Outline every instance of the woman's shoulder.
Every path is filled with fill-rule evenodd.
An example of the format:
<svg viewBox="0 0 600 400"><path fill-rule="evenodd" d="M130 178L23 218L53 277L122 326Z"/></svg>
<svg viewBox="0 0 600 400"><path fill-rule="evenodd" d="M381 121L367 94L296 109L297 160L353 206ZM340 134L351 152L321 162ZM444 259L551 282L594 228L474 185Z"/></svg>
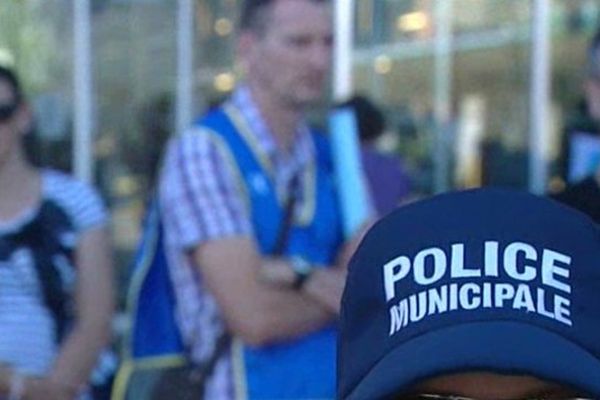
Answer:
<svg viewBox="0 0 600 400"><path fill-rule="evenodd" d="M106 218L106 212L105 207L98 192L92 185L82 181L66 173L52 169L45 168L41 170L42 183L44 200L52 202L59 207L72 218L75 225L82 229L88 228L93 225L99 225L104 223Z"/></svg>

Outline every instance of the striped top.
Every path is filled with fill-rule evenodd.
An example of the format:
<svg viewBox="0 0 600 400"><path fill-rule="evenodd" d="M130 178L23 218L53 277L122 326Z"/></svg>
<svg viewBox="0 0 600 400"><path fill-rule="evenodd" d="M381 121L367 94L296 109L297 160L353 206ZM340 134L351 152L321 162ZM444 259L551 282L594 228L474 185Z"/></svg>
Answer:
<svg viewBox="0 0 600 400"><path fill-rule="evenodd" d="M197 126L171 141L168 147L160 181L160 198L162 217L165 229L166 254L177 299L177 320L185 342L189 347L193 359L200 362L209 358L215 342L224 327L218 306L212 295L206 291L200 275L190 256L190 251L205 242L230 237L248 237L253 235L251 217L246 207L245 196L237 185L233 168L227 161L227 156L203 130L202 126ZM305 123L299 124L291 151L287 153L281 150L253 100L249 89L243 86L236 90L227 104L237 110L249 128L260 149L269 159L277 192L284 196L290 181L297 171L304 169L315 158L315 151L308 127ZM229 359L226 354L216 366L212 378L207 382L206 398L232 399L232 380ZM302 193L299 193L298 209L302 208Z"/></svg>
<svg viewBox="0 0 600 400"><path fill-rule="evenodd" d="M24 247L5 250L0 258L0 364L7 364L25 374L44 375L52 365L58 350L54 317L46 305L31 249ZM73 231L62 235L60 241L74 248L85 231L102 226L107 223L107 214L98 194L91 187L57 171L46 169L41 171L42 199L35 207L23 211L19 217L9 221L0 221L0 239L17 233L38 216L43 203L50 202L64 212L70 220ZM60 269L63 281L75 284L74 269L68 267Z"/></svg>

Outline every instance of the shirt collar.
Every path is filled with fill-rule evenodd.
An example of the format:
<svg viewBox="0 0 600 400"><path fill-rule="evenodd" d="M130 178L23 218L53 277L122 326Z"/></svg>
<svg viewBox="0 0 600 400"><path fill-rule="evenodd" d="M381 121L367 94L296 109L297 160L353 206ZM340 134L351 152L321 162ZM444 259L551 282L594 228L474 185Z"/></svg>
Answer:
<svg viewBox="0 0 600 400"><path fill-rule="evenodd" d="M252 95L251 91L247 85L240 85L234 92L231 97L230 101L242 114L256 138L265 152L273 159L284 157L279 150L273 134L267 125ZM302 120L297 127L294 142L290 156L297 164L303 165L308 161L312 154L312 144L310 138L310 131L306 121Z"/></svg>

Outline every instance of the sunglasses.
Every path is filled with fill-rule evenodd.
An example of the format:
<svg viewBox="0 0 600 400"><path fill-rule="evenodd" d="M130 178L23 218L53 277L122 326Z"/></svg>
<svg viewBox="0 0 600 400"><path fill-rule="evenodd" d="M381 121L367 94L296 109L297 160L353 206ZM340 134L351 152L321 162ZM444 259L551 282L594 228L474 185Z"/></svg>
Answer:
<svg viewBox="0 0 600 400"><path fill-rule="evenodd" d="M7 121L14 115L18 108L19 104L15 102L16 103L6 104L0 104L0 122L5 122Z"/></svg>
<svg viewBox="0 0 600 400"><path fill-rule="evenodd" d="M402 396L398 399L405 400L478 400L472 398L453 395L424 394L412 394ZM521 400L594 400L588 397L545 397L541 396L543 397L538 397L523 399Z"/></svg>

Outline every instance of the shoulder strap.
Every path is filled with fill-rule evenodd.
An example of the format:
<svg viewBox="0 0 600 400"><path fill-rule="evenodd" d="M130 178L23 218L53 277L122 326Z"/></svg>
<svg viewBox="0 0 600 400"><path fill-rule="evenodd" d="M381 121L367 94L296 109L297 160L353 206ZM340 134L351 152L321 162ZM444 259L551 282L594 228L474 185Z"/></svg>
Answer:
<svg viewBox="0 0 600 400"><path fill-rule="evenodd" d="M73 249L61 243L61 236L73 229L71 222L66 214L59 208L48 202L43 202L37 216L14 233L0 237L0 248L5 252L21 247L29 248L32 253L34 266L42 292L44 302L53 315L56 324L57 336L59 343L64 336L68 322L72 319L73 313L70 299L71 295L68 291L60 270L61 266L56 264L66 260L67 267L73 268Z"/></svg>
<svg viewBox="0 0 600 400"><path fill-rule="evenodd" d="M294 211L297 199L296 189L298 188L299 182L299 174L295 174L291 180L287 192L288 196L284 210L284 213L280 222L279 228L275 244L272 251L272 255L276 256L281 255L285 252L288 242L291 229L293 225L293 221Z"/></svg>
<svg viewBox="0 0 600 400"><path fill-rule="evenodd" d="M231 152L239 170L243 176L245 186L247 191L253 226L258 238L258 244L263 254L273 254L275 249L279 231L271 229L275 226L281 226L284 216L286 204L280 204L277 195L268 161L266 156L257 142L241 112L235 106L229 105L215 110L200 120L200 124L221 137ZM257 178L262 184L256 186Z"/></svg>

